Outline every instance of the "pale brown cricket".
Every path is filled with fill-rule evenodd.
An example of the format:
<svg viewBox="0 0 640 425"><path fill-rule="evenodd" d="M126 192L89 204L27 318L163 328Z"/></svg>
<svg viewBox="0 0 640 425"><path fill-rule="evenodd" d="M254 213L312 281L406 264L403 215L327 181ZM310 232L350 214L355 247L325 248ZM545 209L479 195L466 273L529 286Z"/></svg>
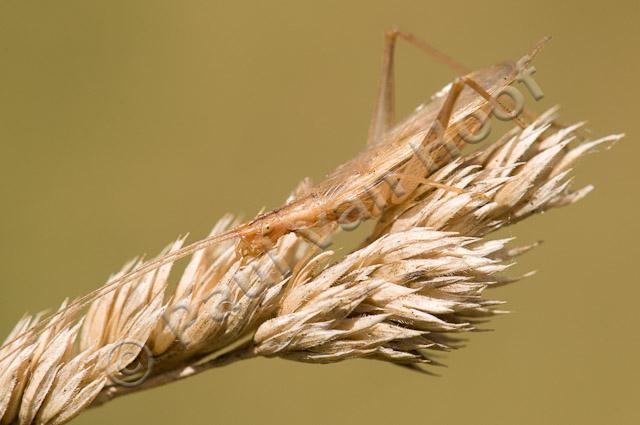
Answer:
<svg viewBox="0 0 640 425"><path fill-rule="evenodd" d="M395 94L393 78L395 44L399 36L460 72L466 69L409 33L394 30L385 33L382 77L377 100L370 127L367 148L354 158L341 166L302 196L277 209L260 215L251 221L210 239L212 243L231 238L239 238L238 249L242 256L254 257L262 254L287 233L303 231L327 222L348 224L376 217L390 206L406 201L419 185L428 185L458 192L463 190L427 180L428 174L448 162L454 152L459 153L465 142L462 133L473 133L481 124L472 114L481 109L498 107L512 112L494 96L513 82L522 70L526 68L540 48L541 42L532 51L517 62L506 62L459 77L445 90L433 97L396 126L393 119L394 114ZM512 117L522 128L526 127L518 117Z"/></svg>
<svg viewBox="0 0 640 425"><path fill-rule="evenodd" d="M328 222L346 224L363 221L380 215L388 208L405 200L422 184L458 192L463 190L427 180L429 173L447 163L453 152L459 152L465 142L461 132L468 134L478 130L480 124L474 116L475 112L499 108L511 113L497 98L501 90L513 83L541 48L542 41L517 62L509 61L470 73L461 65L409 33L393 30L385 33L382 76L369 131L367 148L353 159L340 166L321 182L296 199L279 208L263 214L226 232L205 238L181 249L155 259L108 283L101 288L69 304L66 309L79 308L124 284L132 281L151 271L195 252L226 240L238 238L237 253L242 258L253 258L266 252L283 236L292 232L298 233ZM395 97L394 82L394 54L396 42L400 37L455 70L459 74L463 74L398 124L394 122ZM28 331L45 330L63 311L59 311ZM4 345L9 346L24 335L19 335ZM519 126L525 127L518 117L512 116Z"/></svg>

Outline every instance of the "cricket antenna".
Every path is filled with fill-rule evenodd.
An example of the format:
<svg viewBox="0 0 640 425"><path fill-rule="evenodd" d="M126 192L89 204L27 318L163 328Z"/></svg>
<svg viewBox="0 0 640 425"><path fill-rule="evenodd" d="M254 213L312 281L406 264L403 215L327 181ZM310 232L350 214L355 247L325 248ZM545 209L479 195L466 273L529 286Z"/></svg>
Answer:
<svg viewBox="0 0 640 425"><path fill-rule="evenodd" d="M0 347L0 363L17 351L30 343L28 341L11 348L11 346L21 339L29 335L37 335L53 327L64 314L72 309L79 309L130 282L134 281L155 270L165 265L170 264L188 255L217 243L232 239L238 236L238 227L225 232L209 236L177 250L161 255L154 259L142 264L130 271L109 281L103 286L71 302L56 312L46 316L32 327L17 335L10 340L3 343ZM3 348L9 348L9 352L2 354Z"/></svg>

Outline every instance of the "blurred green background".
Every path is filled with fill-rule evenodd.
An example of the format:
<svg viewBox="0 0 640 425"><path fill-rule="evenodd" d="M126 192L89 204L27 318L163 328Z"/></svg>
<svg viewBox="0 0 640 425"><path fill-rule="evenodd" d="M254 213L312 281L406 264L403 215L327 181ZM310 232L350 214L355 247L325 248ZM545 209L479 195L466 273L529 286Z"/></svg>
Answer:
<svg viewBox="0 0 640 425"><path fill-rule="evenodd" d="M326 367L274 360L249 360L173 385L118 400L78 418L77 424L356 423L538 424L542 423L639 424L640 353L638 299L638 121L635 111L638 98L639 2L483 1L479 2L375 1L282 1L249 3L237 1L2 1L0 7L0 224L0 334L4 335L25 311L38 311L97 287L126 260L142 252L153 254L180 233L201 237L224 211L252 214L262 206L275 207L304 175L317 179L363 147L379 74L383 30L396 26L416 33L473 68L520 56L543 34L555 37L536 62L536 78L547 96L534 109L561 104L565 123L587 119L596 136L625 131L628 137L611 150L587 157L577 169L577 184L595 183L596 191L580 204L536 217L506 231L523 243L541 239L548 242L522 259L513 274L538 268L537 276L488 294L505 300L515 313L492 321L493 332L472 335L466 348L445 356L441 378L429 378L378 362L356 360ZM400 110L406 112L454 77L451 71L403 44L399 49L398 68Z"/></svg>

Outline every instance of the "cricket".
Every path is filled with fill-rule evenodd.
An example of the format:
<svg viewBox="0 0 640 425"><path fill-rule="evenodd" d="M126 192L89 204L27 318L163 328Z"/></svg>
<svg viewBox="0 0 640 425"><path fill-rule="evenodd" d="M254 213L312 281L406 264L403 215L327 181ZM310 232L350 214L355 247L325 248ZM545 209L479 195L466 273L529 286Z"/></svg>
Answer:
<svg viewBox="0 0 640 425"><path fill-rule="evenodd" d="M410 197L422 186L460 193L462 189L429 180L429 174L446 164L465 146L465 135L473 134L480 130L482 123L477 117L479 112L487 116L491 110L500 110L521 127L526 127L521 114L517 114L499 97L503 90L513 84L528 67L547 39L543 39L518 61L509 61L471 72L465 67L412 34L398 30L390 30L385 33L381 76L366 147L353 159L339 166L323 180L281 207L261 214L249 221L227 231L207 237L180 249L152 260L131 271L108 282L105 286L67 305L66 309L78 309L121 286L165 265L198 251L224 241L237 240L236 255L248 262L266 253L286 234L295 233L304 236L304 232L326 222L348 224L374 219L389 209ZM459 76L401 121L395 121L395 92L394 69L396 43L403 40L454 71ZM51 315L28 331L8 342L8 347L28 333L47 329L64 310ZM16 347L2 357L2 360L21 347Z"/></svg>

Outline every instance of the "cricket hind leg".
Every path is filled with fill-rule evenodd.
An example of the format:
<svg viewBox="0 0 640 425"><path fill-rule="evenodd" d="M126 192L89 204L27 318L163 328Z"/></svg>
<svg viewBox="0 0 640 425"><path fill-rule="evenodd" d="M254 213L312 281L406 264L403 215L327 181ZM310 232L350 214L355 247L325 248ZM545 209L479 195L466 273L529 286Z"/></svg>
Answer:
<svg viewBox="0 0 640 425"><path fill-rule="evenodd" d="M382 72L376 102L369 129L368 138L368 145L373 145L383 142L385 133L395 124L395 80L394 76L395 60L395 48L398 38L402 39L451 69L460 77L467 75L472 71L467 67L411 33L395 29L385 31ZM524 107L521 111L523 118L513 120L522 128L536 119L538 114ZM528 56L534 57L549 38L543 38L532 50ZM508 107L495 98L494 103L500 103L501 109L509 111ZM558 121L552 124L558 128L567 127Z"/></svg>
<svg viewBox="0 0 640 425"><path fill-rule="evenodd" d="M383 142L385 134L395 123L395 49L397 40L402 39L425 53L439 62L451 68L459 75L464 75L469 73L469 69L429 44L410 33L395 29L385 32L383 54L382 72L376 102L369 129L368 138L368 145L375 145Z"/></svg>
<svg viewBox="0 0 640 425"><path fill-rule="evenodd" d="M396 203L400 203L408 198L421 183L420 179L426 178L444 164L448 163L452 156L460 153L460 144L465 142L462 138L456 142L446 139L446 131L449 127L455 104L465 87L469 87L476 92L495 108L500 108L522 127L526 126L512 111L489 93L480 84L468 77L461 77L454 80L437 116L432 125L419 143L410 145L414 154L403 167L401 174L412 178L402 178L402 195L396 198ZM483 197L482 193L476 195Z"/></svg>

